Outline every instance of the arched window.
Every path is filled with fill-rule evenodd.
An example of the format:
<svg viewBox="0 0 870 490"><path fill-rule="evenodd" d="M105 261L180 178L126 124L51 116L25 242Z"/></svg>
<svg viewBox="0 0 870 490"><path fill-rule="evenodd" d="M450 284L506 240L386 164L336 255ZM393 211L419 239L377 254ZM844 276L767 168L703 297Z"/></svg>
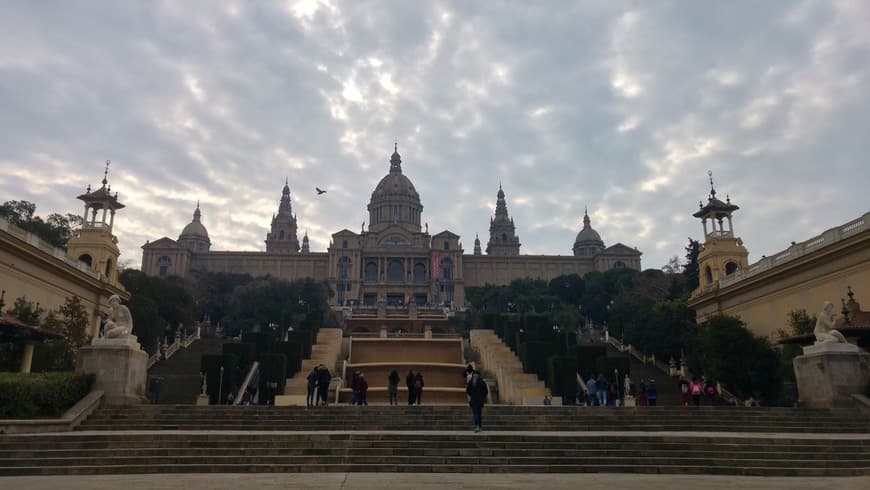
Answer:
<svg viewBox="0 0 870 490"><path fill-rule="evenodd" d="M92 266L93 260L90 254L83 254L78 257L78 260L85 263L89 266Z"/></svg>
<svg viewBox="0 0 870 490"><path fill-rule="evenodd" d="M507 241L507 237L506 233L503 233L502 236L502 241L506 242Z"/></svg>
<svg viewBox="0 0 870 490"><path fill-rule="evenodd" d="M705 266L705 277L708 284L712 284L713 282L712 270L709 266Z"/></svg>
<svg viewBox="0 0 870 490"><path fill-rule="evenodd" d="M376 282L378 278L378 268L376 262L368 262L365 267L365 281Z"/></svg>
<svg viewBox="0 0 870 490"><path fill-rule="evenodd" d="M339 260L337 264L338 272L338 278L341 280L346 280L349 276L350 264L350 260L347 256L342 256Z"/></svg>
<svg viewBox="0 0 870 490"><path fill-rule="evenodd" d="M112 269L112 261L110 257L108 260L107 258L105 269L105 273L106 277L109 277Z"/></svg>
<svg viewBox="0 0 870 490"><path fill-rule="evenodd" d="M449 258L442 259L440 264L441 268L441 277L442 281L449 281L453 280L453 261Z"/></svg>
<svg viewBox="0 0 870 490"><path fill-rule="evenodd" d="M444 250L449 250L449 241L444 240L443 246Z"/></svg>
<svg viewBox="0 0 870 490"><path fill-rule="evenodd" d="M734 262L728 261L725 266L725 271L726 275L729 275L739 270L739 266Z"/></svg>
<svg viewBox="0 0 870 490"><path fill-rule="evenodd" d="M617 261L613 264L612 268L625 268L626 266L624 262L622 261Z"/></svg>
<svg viewBox="0 0 870 490"><path fill-rule="evenodd" d="M282 240L284 239L285 235L285 233L283 229L279 231L279 239Z"/></svg>
<svg viewBox="0 0 870 490"><path fill-rule="evenodd" d="M413 273L414 277L414 282L425 282L425 265L419 262L414 265Z"/></svg>
<svg viewBox="0 0 870 490"><path fill-rule="evenodd" d="M404 267L402 261L393 259L389 262L387 271L388 281L391 282L400 282L404 281Z"/></svg>

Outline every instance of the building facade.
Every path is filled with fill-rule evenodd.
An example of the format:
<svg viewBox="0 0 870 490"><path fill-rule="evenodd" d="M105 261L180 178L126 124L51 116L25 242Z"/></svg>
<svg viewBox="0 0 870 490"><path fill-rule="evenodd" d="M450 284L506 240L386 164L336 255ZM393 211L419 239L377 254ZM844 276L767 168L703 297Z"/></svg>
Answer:
<svg viewBox="0 0 870 490"><path fill-rule="evenodd" d="M794 242L787 248L769 257L764 257L750 265L747 252L742 240L734 234L732 213L739 208L728 199L724 202L718 200L711 182L711 190L707 204L702 204L694 216L702 220L705 239L699 254L699 284L689 301L689 306L696 311L698 323L703 322L715 315L724 314L740 317L755 334L773 338L777 330L786 328L790 311L803 309L813 315L818 315L824 301L829 301L845 309L850 286L857 294L870 295L870 212L802 242Z"/></svg>
<svg viewBox="0 0 870 490"><path fill-rule="evenodd" d="M476 236L473 254L465 254L459 235L447 230L432 234L422 220L423 204L412 182L402 171L402 160L396 147L390 159L389 171L376 186L368 203L369 225L357 233L347 229L333 233L327 252L310 252L306 234L300 251L295 217L292 213L289 184L285 183L278 209L266 239L266 252L233 252L211 251L208 234L202 223L198 204L191 223L186 226L177 240L165 237L143 245L142 271L153 276L178 275L184 277L195 271L245 273L254 276L268 275L289 279L311 278L328 282L334 293L331 301L337 306L375 305L381 302L391 305L449 305L459 307L465 306L465 288L489 284L504 285L517 278L551 279L563 274L584 274L590 271L624 267L641 270L640 251L618 243L606 248L599 234L592 228L588 213L584 215L584 224L573 245L573 255L522 255L514 221L508 214L505 194L500 184L494 214L490 221L490 236L484 254Z"/></svg>

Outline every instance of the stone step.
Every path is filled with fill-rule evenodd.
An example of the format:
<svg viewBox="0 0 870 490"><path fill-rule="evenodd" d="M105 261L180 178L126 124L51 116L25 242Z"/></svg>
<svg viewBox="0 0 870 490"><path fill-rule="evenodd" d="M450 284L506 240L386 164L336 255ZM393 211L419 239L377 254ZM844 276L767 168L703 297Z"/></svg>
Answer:
<svg viewBox="0 0 870 490"><path fill-rule="evenodd" d="M251 433L222 436L215 440L211 434L158 434L143 440L121 432L104 436L85 434L0 437L0 445L46 442L45 438L68 443L101 442L107 446L101 449L85 446L75 450L30 450L25 454L6 450L0 458L0 475L57 474L103 474L169 472L263 472L394 471L457 472L514 472L547 471L576 473L612 471L637 473L746 474L773 476L870 475L870 454L868 440L794 439L795 445L778 438L647 436L513 436L478 434L435 434L431 436L392 434L300 434L275 436ZM166 447L156 449L127 447L134 441L141 444L159 444ZM744 441L761 450L750 451L736 443ZM665 447L652 446L656 441L668 441ZM212 446L197 448L188 447L189 443ZM268 442L272 448L260 447Z"/></svg>

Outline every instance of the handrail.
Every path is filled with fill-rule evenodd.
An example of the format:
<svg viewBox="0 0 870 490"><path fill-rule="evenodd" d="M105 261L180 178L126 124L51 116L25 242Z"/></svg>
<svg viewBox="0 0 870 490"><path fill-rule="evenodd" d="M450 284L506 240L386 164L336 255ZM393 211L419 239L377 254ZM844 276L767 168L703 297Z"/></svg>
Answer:
<svg viewBox="0 0 870 490"><path fill-rule="evenodd" d="M258 372L259 365L258 361L254 361L237 393L236 397L234 401L234 405L241 405L243 400L243 396L251 382L256 382L255 376L258 380L259 370ZM257 400L251 400L252 404ZM259 394L258 392L257 396L258 398Z"/></svg>

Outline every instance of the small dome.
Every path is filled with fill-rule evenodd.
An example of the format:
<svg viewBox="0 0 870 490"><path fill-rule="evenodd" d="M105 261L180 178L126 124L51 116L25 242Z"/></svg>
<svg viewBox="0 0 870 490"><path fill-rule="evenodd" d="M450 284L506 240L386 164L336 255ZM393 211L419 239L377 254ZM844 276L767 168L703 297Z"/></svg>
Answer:
<svg viewBox="0 0 870 490"><path fill-rule="evenodd" d="M373 192L371 198L372 202L385 198L392 197L408 197L419 203L419 195L411 181L401 173L391 172L380 181Z"/></svg>
<svg viewBox="0 0 870 490"><path fill-rule="evenodd" d="M591 221L588 215L588 212L584 212L583 227L576 237L574 247L595 246L602 248L604 247L603 241L598 232L591 227Z"/></svg>
<svg viewBox="0 0 870 490"><path fill-rule="evenodd" d="M201 222L201 215L199 207L199 202L193 216L193 221L186 225L181 234L179 239L198 237L207 239L209 238L207 230Z"/></svg>

